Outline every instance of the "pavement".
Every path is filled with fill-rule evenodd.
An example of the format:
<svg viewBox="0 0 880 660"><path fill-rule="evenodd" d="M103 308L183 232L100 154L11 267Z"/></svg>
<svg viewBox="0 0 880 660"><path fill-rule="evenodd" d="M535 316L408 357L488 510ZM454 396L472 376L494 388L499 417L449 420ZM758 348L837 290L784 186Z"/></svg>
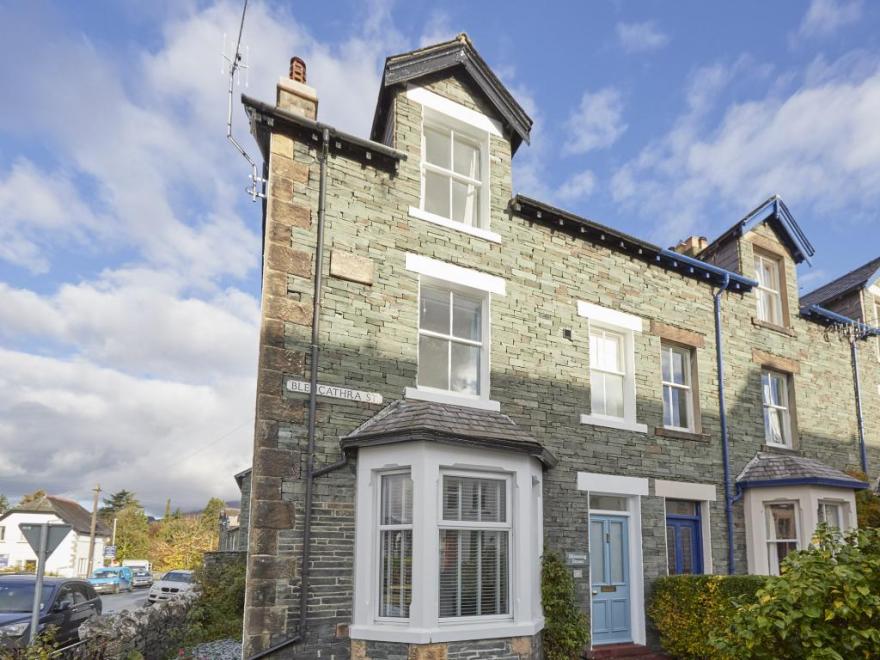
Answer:
<svg viewBox="0 0 880 660"><path fill-rule="evenodd" d="M118 594L105 594L101 595L102 605L104 614L113 613L128 609L129 610L138 608L144 606L147 601L147 597L149 590L148 586L147 587L137 588L131 593L125 592Z"/></svg>

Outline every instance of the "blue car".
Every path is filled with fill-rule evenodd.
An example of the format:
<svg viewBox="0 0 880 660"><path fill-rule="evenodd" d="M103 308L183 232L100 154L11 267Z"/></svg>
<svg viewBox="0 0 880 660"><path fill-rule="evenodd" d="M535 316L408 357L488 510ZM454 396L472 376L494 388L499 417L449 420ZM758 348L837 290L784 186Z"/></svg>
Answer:
<svg viewBox="0 0 880 660"><path fill-rule="evenodd" d="M89 578L89 582L98 593L119 593L123 591L133 592L133 576L132 571L129 567L121 566L119 567L108 567L98 568L94 570L92 577Z"/></svg>

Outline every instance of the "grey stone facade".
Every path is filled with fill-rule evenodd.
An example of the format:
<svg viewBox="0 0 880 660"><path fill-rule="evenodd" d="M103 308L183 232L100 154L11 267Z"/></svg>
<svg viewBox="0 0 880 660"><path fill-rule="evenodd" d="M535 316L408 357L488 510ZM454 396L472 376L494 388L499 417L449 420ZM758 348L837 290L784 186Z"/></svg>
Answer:
<svg viewBox="0 0 880 660"><path fill-rule="evenodd" d="M544 542L551 551L585 553L590 509L584 493L576 488L578 471L656 479L716 484L719 496L710 509L713 572L728 571L712 286L553 224L526 217L512 208L511 141L490 136L491 229L501 236L497 243L412 217L407 209L419 206L422 107L396 87L392 93L391 145L406 157L391 163L339 148L328 157L324 278L321 303L319 383L380 393L387 404L416 382L418 339L418 278L404 268L408 252L504 278L507 294L491 299L491 396L507 416L556 456L559 465L545 472L543 484ZM284 379L308 380L319 174L314 134L279 115L256 130L269 163L264 238L262 312L250 518L249 559L244 638L245 656L300 635L299 640L278 650L273 657L302 658L326 657L379 658L540 658L540 640L481 640L422 646L348 639L353 595L355 496L352 464L315 479L307 627L298 631L308 397L285 390ZM753 278L752 244L775 247L786 268L788 327L772 328L755 322L755 295L733 291L722 294L722 322L732 474L737 474L765 446L760 367L785 363L792 371L797 453L843 470L858 467L857 427L848 345L825 327L799 317L796 264L775 230L765 222L724 247L724 266ZM590 411L588 324L576 311L580 300L642 317L651 327L634 337L638 421L648 426L647 434L580 423L580 415ZM662 429L661 340L672 328L696 338L697 403L701 418L699 433L667 433ZM318 396L315 464L320 467L341 459L340 440L375 414L382 406ZM640 500L645 590L667 571L663 499L652 492ZM499 113L460 67L421 81L430 91L504 123ZM872 467L880 461L880 373L876 358L863 378L865 419ZM745 524L741 503L734 506L736 571L746 571ZM590 597L588 570L575 579L579 601L588 612Z"/></svg>

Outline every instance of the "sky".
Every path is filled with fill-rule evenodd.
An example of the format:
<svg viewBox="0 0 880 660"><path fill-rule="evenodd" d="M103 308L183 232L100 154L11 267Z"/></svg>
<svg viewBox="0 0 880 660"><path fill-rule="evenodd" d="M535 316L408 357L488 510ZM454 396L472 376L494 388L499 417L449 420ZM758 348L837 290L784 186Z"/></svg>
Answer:
<svg viewBox="0 0 880 660"><path fill-rule="evenodd" d="M39 488L88 503L96 482L107 492L132 489L151 512L161 513L166 499L186 510L200 507L211 497L238 498L233 474L250 465L259 317L260 209L245 193L249 168L225 140L226 88L222 58L239 26L241 1L0 2L0 40L6 60L0 67L0 447L0 491L12 499ZM270 102L292 55L302 56L320 100L319 119L357 135L368 135L384 57L464 32L535 121L531 144L522 146L514 159L514 190L668 247L693 233L713 238L773 193L781 195L817 250L811 267L802 266L798 281L803 293L880 255L880 3L852 0L708 3L701 0L555 3L505 2L336 1L307 3L251 0L243 37L248 68L235 91L234 132L253 155L258 154L236 95L242 92Z"/></svg>

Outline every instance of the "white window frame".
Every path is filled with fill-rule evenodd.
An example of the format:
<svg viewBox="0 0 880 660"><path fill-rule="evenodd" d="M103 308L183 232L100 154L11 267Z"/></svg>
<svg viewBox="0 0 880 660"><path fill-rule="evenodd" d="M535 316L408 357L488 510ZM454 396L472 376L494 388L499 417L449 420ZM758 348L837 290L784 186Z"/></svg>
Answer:
<svg viewBox="0 0 880 660"><path fill-rule="evenodd" d="M590 358L591 410L590 414L595 417L601 417L616 420L626 419L626 411L625 396L627 384L626 357L626 336L618 331L598 325L591 325L589 330L590 344ZM610 339L617 344L617 355L618 363L614 369L596 364L598 356L592 355L593 339L594 335L601 340L596 342L596 346L604 346ZM621 382L621 401L624 411L622 416L608 414L608 376L620 378ZM602 401L605 412L598 412L593 409L593 377L596 373L602 377L603 394Z"/></svg>
<svg viewBox="0 0 880 660"><path fill-rule="evenodd" d="M414 545L414 523L398 525L386 525L382 523L382 480L388 476L399 475L408 475L412 481L412 474L409 468L380 471L376 472L376 486L375 518L376 524L375 547L376 559L379 564L375 567L374 602L376 606L375 617L377 621L385 621L395 623L408 622L410 617L397 617L383 616L378 613L381 602L382 574L381 566L382 556L382 531L407 530L413 531L413 547ZM414 501L411 505L413 509L413 519L415 516Z"/></svg>
<svg viewBox="0 0 880 660"><path fill-rule="evenodd" d="M514 545L514 518L512 490L513 481L510 474L494 472L486 472L463 470L441 469L436 498L438 507L437 516L438 562L439 562L439 535L441 530L471 530L508 531L507 572L508 579L507 592L507 614L468 616L444 617L437 616L439 625L508 621L513 620L514 586L513 572L514 568L512 553ZM446 476L477 479L500 480L505 483L505 502L506 522L497 523L478 521L446 521L443 517L443 481ZM437 597L437 605L439 613L439 569L437 575L438 584Z"/></svg>
<svg viewBox="0 0 880 660"><path fill-rule="evenodd" d="M784 326L785 324L782 294L782 262L778 259L756 252L754 256L755 263L756 279L759 283L756 288L757 312L758 320L778 326ZM761 303L763 294L771 301L770 308L770 315L778 318L764 318L763 307ZM760 282L764 264L770 265L771 282L767 283Z"/></svg>
<svg viewBox="0 0 880 660"><path fill-rule="evenodd" d="M624 390L623 394L624 414L622 418L593 413L579 415L581 423L643 433L647 433L647 425L637 422L637 408L635 366L635 333L643 332L643 320L636 316L583 301L577 301L578 315L588 319L588 336L596 328L618 334L623 337ZM589 361L589 346L587 346L587 355ZM592 368L591 364L587 376Z"/></svg>
<svg viewBox="0 0 880 660"><path fill-rule="evenodd" d="M663 420L664 428L688 432L693 432L697 429L694 411L693 368L692 369L693 349L672 343L666 342L661 342L661 373L663 413ZM666 410L667 400L666 393L668 388L686 391L685 406L688 425L683 427L666 424ZM681 352L684 356L683 372L686 383L682 384L664 380L662 367L664 355L668 350L670 353Z"/></svg>
<svg viewBox="0 0 880 660"><path fill-rule="evenodd" d="M359 450L356 484L353 617L350 632L351 639L384 641L418 644L536 635L543 628L544 622L540 601L540 567L543 548L542 507L543 470L538 459L523 453L463 446L453 446L427 441L412 442L364 447ZM442 514L442 477L443 473L508 480L509 558L509 616L459 617L441 622L439 618L439 526ZM395 470L409 470L413 481L413 588L409 620L379 620L377 595L380 562L377 523L380 512L378 475Z"/></svg>
<svg viewBox="0 0 880 660"><path fill-rule="evenodd" d="M765 441L768 446L792 448L793 444L791 404L789 385L790 374L770 369L763 369L761 373L762 405ZM768 410L779 411L782 423L782 443L777 442L771 437ZM781 383L782 402L786 405L775 404L768 400L768 394L773 391L772 382L773 378L778 378ZM769 379L769 386L764 384L765 377Z"/></svg>
<svg viewBox="0 0 880 660"><path fill-rule="evenodd" d="M491 368L491 295L506 295L506 283L503 279L483 272L458 266L412 253L406 253L406 269L419 275L419 287L416 314L416 357L418 370L418 338L421 334L420 325L421 287L423 281L434 286L456 290L469 295L483 297L481 337L482 349L481 357L480 390L479 395L471 395L417 385L405 388L405 398L417 399L494 411L500 411L500 403L490 399L491 384L490 380Z"/></svg>
<svg viewBox="0 0 880 660"><path fill-rule="evenodd" d="M782 543L795 543L795 551L802 549L801 534L800 509L800 500L792 500L781 500L769 501L764 503L767 544L767 558L770 574L779 575L781 569L775 556L770 550ZM792 505L795 528L795 534L794 538L786 539L779 539L775 537L776 531L773 521L772 507L780 505Z"/></svg>
<svg viewBox="0 0 880 660"><path fill-rule="evenodd" d="M844 502L837 500L819 499L817 510L817 522L824 522L828 523L826 509L830 507L836 509L837 525L829 525L829 527L833 527L841 531L847 530L846 521L846 505Z"/></svg>
<svg viewBox="0 0 880 660"><path fill-rule="evenodd" d="M491 136L503 137L502 127L494 120L478 112L421 87L409 87L406 96L422 106L422 125L420 131L421 142L419 171L420 181L419 206L409 208L409 216L494 242L501 242L500 235L490 230L491 220L491 178L489 145ZM480 200L478 212L478 225L473 226L425 210L425 170L437 167L426 162L425 151L425 125L432 127L456 131L480 146ZM439 168L444 175L462 178L459 174Z"/></svg>

